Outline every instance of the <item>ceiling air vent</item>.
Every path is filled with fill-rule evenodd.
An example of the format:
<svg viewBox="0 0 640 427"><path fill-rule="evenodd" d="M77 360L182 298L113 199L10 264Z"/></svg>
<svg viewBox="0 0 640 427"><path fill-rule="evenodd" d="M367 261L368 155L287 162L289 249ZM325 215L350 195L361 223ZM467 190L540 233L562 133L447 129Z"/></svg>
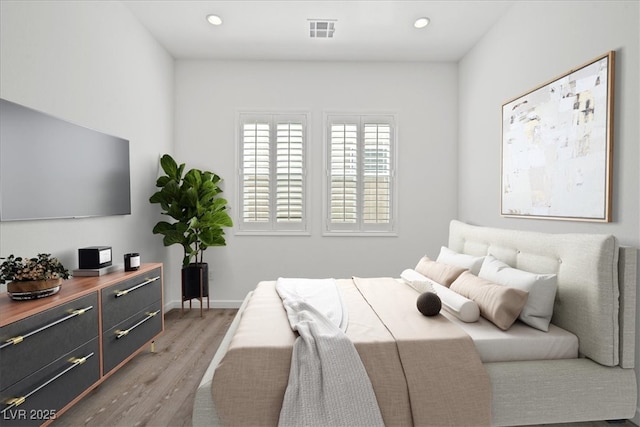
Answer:
<svg viewBox="0 0 640 427"><path fill-rule="evenodd" d="M335 30L335 20L317 20L309 20L309 33L311 38L332 38Z"/></svg>

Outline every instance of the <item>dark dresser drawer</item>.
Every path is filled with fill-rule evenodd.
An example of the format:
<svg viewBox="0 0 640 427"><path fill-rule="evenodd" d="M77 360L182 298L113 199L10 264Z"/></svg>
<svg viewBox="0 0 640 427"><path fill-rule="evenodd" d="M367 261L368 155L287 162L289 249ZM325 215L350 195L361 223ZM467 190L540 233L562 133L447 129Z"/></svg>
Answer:
<svg viewBox="0 0 640 427"><path fill-rule="evenodd" d="M162 296L162 288L161 269L157 268L146 273L138 275L102 290L102 319L103 323L102 327L103 331L109 330L124 319L127 319L140 311L150 304L161 300Z"/></svg>
<svg viewBox="0 0 640 427"><path fill-rule="evenodd" d="M15 384L0 392L0 425L7 426L35 426L40 425L56 417L58 411L82 393L100 378L99 359L99 339L96 337L87 343L66 354ZM24 400L19 405L11 404L12 399Z"/></svg>
<svg viewBox="0 0 640 427"><path fill-rule="evenodd" d="M10 324L0 328L0 375L0 390L3 390L90 340L98 336L98 320L97 291L93 293Z"/></svg>
<svg viewBox="0 0 640 427"><path fill-rule="evenodd" d="M105 375L121 362L161 332L163 328L163 324L162 301L159 300L110 329L103 333L103 374Z"/></svg>

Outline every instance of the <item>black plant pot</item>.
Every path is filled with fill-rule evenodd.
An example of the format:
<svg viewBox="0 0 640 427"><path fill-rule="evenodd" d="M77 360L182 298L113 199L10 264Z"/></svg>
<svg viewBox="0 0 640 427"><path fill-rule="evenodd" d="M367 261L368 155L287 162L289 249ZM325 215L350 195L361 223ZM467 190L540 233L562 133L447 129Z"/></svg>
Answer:
<svg viewBox="0 0 640 427"><path fill-rule="evenodd" d="M196 298L205 297L209 297L208 274L208 263L192 263L187 267L182 267L182 293L183 301L190 300ZM202 295L200 294L201 288L200 281L202 277Z"/></svg>

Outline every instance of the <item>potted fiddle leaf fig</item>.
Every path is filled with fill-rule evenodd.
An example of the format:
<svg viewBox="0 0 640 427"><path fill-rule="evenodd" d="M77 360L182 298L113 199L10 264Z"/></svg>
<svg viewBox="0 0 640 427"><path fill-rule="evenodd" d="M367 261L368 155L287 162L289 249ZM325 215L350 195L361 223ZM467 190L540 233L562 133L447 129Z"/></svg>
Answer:
<svg viewBox="0 0 640 427"><path fill-rule="evenodd" d="M170 155L166 154L160 158L160 164L165 174L157 179L156 185L159 189L148 200L153 204L161 204L162 214L170 217L169 221L160 221L153 227L153 233L163 235L163 243L166 247L177 243L183 247L184 255L182 262L182 302L196 298L208 297L208 264L203 261L203 254L208 247L226 245L223 227L233 227L232 219L227 212L227 201L218 195L223 191L218 185L222 179L214 173L197 169L191 169L184 173L185 163L178 165Z"/></svg>

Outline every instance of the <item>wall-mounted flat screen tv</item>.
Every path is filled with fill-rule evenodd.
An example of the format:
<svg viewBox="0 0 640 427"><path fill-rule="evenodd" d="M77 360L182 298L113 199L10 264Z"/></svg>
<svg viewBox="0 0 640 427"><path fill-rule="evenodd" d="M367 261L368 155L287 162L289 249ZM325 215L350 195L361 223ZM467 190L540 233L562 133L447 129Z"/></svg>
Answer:
<svg viewBox="0 0 640 427"><path fill-rule="evenodd" d="M7 221L121 215L131 214L129 141L68 122L0 98L0 221Z"/></svg>

